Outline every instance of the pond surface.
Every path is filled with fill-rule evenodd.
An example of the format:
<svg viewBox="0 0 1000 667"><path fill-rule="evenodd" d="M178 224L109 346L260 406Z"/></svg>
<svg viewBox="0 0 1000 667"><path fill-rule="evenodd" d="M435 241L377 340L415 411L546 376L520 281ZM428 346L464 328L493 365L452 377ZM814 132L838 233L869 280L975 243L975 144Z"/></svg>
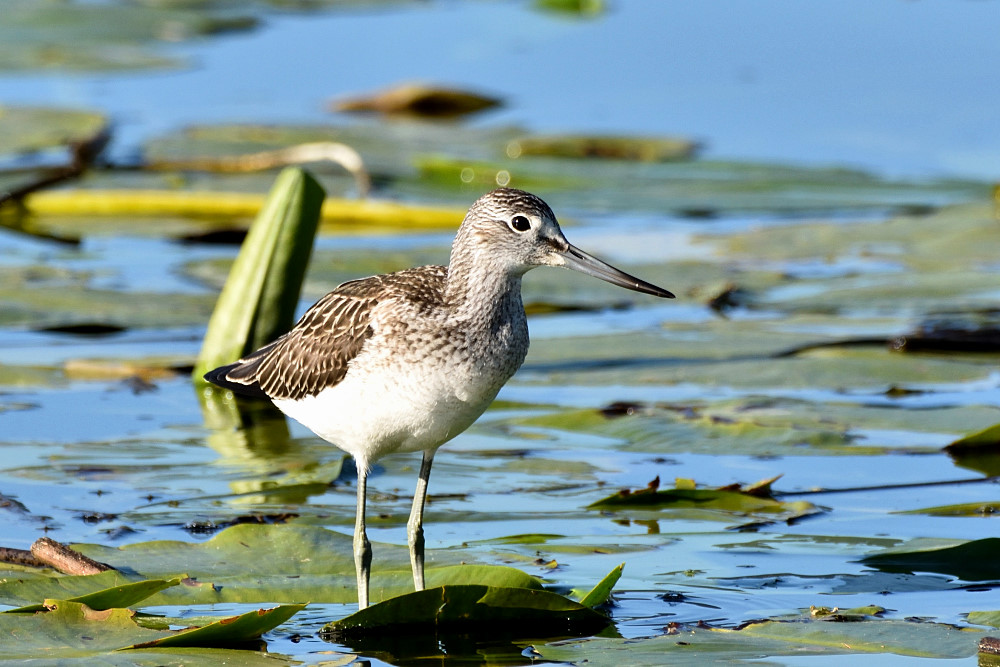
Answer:
<svg viewBox="0 0 1000 667"><path fill-rule="evenodd" d="M969 612L998 611L1000 570L971 568L962 556L909 570L861 560L894 549L952 547L996 536L996 449L944 450L953 440L1000 422L1000 372L997 351L1000 228L990 186L1000 164L995 3L840 3L837 8L788 2L685 4L618 2L593 15L553 14L521 2L360 4L299 13L253 8L260 26L157 47L157 54L187 63L178 69L48 72L35 68L0 76L0 102L96 108L115 120L114 160L148 151L246 150L246 124L266 123L350 141L381 170L377 197L465 207L490 184L446 178L452 165L505 170L552 203L572 243L679 295L668 303L621 291L582 275L542 268L524 278L533 349L491 410L436 457L425 528L430 567L462 562L512 565L563 591L588 588L624 561L611 612L615 625L600 638L517 638L499 647L445 639L437 647L332 645L315 635L323 624L354 611L353 565L340 570L354 520L355 470L341 453L278 415L260 410L234 422L228 399L203 395L186 376L237 246L181 241L189 233L246 223L177 217L36 216L38 229L79 238L78 245L0 229L0 546L25 548L43 534L125 562L147 576L190 574L227 591L216 603L164 595L142 609L172 617L230 614L281 601L315 603L264 638L275 661L321 663L355 651L375 664L407 664L431 653L506 665L539 660L615 664L760 660L781 664L827 664L843 652L877 653L885 665L942 657L973 666L979 637L999 631ZM322 110L329 98L415 78L471 87L506 98L506 108L455 126L331 117ZM446 260L452 229L394 234L363 229L319 236L301 307L345 279ZM521 164L494 150L514 132L684 134L707 142L702 160L664 164L543 158ZM376 595L405 593L405 523L420 457L401 455L381 460L368 484ZM260 572L201 566L177 543L219 545L234 538L317 539L330 548L330 570L277 584L294 566L277 558ZM776 478L773 507L656 505L589 507L619 490L689 479L706 489ZM104 173L85 178L84 187L162 187L266 191L274 174L245 177ZM15 568L0 573L0 603L19 605L17 583L43 577ZM867 610L856 623L808 622L811 607ZM324 169L319 176L332 195L353 194L350 179ZM994 345L975 352L960 332L993 335ZM958 343L917 346L941 331L958 331ZM435 172L426 167L428 155L452 161ZM191 123L208 127L194 138L180 130Z"/></svg>

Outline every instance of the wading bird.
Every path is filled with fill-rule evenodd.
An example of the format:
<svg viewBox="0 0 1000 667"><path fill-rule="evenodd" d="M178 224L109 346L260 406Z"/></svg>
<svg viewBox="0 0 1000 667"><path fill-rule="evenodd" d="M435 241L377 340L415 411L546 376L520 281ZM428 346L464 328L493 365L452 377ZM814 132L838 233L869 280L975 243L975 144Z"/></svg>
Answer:
<svg viewBox="0 0 1000 667"><path fill-rule="evenodd" d="M269 398L280 410L354 458L358 473L354 552L360 609L367 606L372 553L365 526L367 476L371 465L386 454L422 451L423 457L407 530L415 589L424 589L424 541L422 521L429 476L436 449L468 428L482 414L525 359L530 340L521 295L521 276L537 266L567 267L619 286L658 297L673 298L670 292L629 275L576 248L566 240L550 207L537 196L505 187L484 195L471 206L453 242L449 266L426 266L345 282L314 304L288 333L236 362L208 372L205 379L240 394Z"/></svg>

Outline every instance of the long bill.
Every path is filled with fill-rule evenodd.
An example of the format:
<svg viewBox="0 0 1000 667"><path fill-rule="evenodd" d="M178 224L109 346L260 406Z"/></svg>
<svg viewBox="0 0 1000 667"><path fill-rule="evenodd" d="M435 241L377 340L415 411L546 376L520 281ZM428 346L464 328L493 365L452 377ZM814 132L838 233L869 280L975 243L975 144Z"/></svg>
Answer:
<svg viewBox="0 0 1000 667"><path fill-rule="evenodd" d="M630 275L604 262L568 243L567 249L559 253L566 267L598 278L612 284L631 290L664 298L674 298L674 294L669 291Z"/></svg>

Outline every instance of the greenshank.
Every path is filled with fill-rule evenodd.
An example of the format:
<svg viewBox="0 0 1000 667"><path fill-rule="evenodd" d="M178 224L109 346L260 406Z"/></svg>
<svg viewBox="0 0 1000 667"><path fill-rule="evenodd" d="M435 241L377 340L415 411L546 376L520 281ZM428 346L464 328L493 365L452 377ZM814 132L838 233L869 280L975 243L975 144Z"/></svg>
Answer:
<svg viewBox="0 0 1000 667"><path fill-rule="evenodd" d="M415 590L424 589L423 513L433 458L438 448L468 428L484 412L525 359L530 340L521 295L522 275L536 266L567 267L634 291L667 298L675 296L668 291L627 274L576 248L566 240L550 207L536 195L504 187L484 195L471 206L453 242L449 266L426 266L345 282L314 304L288 333L234 363L207 372L205 379L239 394L268 398L284 413L355 458L358 477L354 545L359 609L368 605L372 553L365 526L367 476L374 461L395 452L423 452L407 533Z"/></svg>

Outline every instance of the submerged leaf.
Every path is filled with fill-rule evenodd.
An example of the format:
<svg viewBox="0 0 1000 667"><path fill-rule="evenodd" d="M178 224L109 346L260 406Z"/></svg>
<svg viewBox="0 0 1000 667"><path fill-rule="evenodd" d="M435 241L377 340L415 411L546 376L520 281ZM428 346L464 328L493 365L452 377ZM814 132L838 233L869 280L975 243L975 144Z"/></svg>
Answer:
<svg viewBox="0 0 1000 667"><path fill-rule="evenodd" d="M977 641L984 633L942 624L868 618L862 621L847 623L822 620L770 620L752 623L738 630L699 627L692 630L678 628L665 635L644 639L596 638L534 646L542 660L567 664L623 664L652 667L667 664L729 664L739 661L759 661L766 656L817 656L848 655L872 656L882 654L943 658L967 658L975 655Z"/></svg>

